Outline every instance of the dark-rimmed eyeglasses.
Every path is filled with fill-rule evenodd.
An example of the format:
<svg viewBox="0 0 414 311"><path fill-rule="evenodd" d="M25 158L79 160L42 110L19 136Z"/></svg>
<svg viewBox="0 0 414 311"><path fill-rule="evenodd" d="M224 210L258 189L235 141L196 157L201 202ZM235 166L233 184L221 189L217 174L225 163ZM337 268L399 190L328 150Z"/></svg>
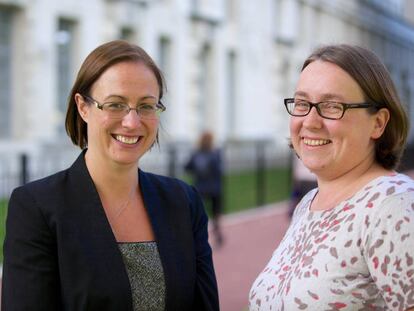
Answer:
<svg viewBox="0 0 414 311"><path fill-rule="evenodd" d="M127 115L128 115L131 110L135 110L139 117L143 119L153 120L159 118L161 113L167 109L159 100L156 105L150 104L140 104L134 108L130 107L127 103L123 102L112 102L100 103L91 97L86 95L82 95L88 102L94 103L96 107L106 113L110 118L117 119L121 119Z"/></svg>
<svg viewBox="0 0 414 311"><path fill-rule="evenodd" d="M288 113L293 116L302 117L308 115L313 107L315 107L319 115L323 118L327 119L336 120L341 119L344 115L345 111L349 109L360 108L368 108L373 107L379 110L380 106L378 104L372 103L344 103L332 101L326 101L322 102L314 103L301 99L289 98L284 99L284 104Z"/></svg>

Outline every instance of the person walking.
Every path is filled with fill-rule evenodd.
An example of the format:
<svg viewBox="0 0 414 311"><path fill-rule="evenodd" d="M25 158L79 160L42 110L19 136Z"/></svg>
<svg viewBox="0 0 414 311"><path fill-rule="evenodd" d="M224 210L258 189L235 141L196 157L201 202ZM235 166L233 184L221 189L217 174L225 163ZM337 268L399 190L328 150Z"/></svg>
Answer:
<svg viewBox="0 0 414 311"><path fill-rule="evenodd" d="M221 246L223 243L223 236L220 224L220 217L222 213L222 168L221 153L220 149L215 149L213 143L213 136L211 132L207 131L201 134L198 148L191 155L185 166L185 170L193 176L194 180L194 184L196 188L200 193L206 204L211 207L212 215L213 232L217 246Z"/></svg>

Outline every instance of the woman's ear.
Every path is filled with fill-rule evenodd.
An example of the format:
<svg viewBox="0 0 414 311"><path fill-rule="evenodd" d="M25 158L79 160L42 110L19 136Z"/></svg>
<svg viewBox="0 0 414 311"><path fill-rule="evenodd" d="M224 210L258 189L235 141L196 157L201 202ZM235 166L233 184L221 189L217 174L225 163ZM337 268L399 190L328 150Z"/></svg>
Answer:
<svg viewBox="0 0 414 311"><path fill-rule="evenodd" d="M78 93L76 93L75 96L75 101L77 106L78 112L81 117L84 121L86 123L88 123L89 108L90 106L86 101L84 97Z"/></svg>
<svg viewBox="0 0 414 311"><path fill-rule="evenodd" d="M382 108L373 116L375 121L373 131L372 130L371 138L376 139L380 138L385 130L386 126L387 125L390 118L390 114L388 109L386 108Z"/></svg>

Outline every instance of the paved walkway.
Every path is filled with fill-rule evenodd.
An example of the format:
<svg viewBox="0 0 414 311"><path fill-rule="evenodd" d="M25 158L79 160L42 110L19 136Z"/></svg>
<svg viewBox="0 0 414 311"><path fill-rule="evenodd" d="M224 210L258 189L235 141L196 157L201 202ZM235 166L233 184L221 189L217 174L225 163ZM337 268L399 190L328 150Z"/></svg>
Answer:
<svg viewBox="0 0 414 311"><path fill-rule="evenodd" d="M225 239L223 247L218 248L215 246L213 237L210 234L213 251L213 258L215 266L219 290L221 311L236 311L247 310L249 290L253 282L258 275L270 259L272 253L281 240L288 225L289 221L286 215L287 209L287 203L280 203L254 209L238 214L234 214L223 217L222 222L223 231Z"/></svg>

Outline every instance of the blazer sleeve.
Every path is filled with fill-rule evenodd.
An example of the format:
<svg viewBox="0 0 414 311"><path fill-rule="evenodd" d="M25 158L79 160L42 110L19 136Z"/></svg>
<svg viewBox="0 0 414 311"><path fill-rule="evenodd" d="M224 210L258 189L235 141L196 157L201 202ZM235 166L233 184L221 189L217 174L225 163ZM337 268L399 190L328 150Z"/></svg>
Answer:
<svg viewBox="0 0 414 311"><path fill-rule="evenodd" d="M191 191L192 195L190 200L192 208L192 225L194 240L194 244L196 259L196 282L194 306L193 310L208 311L214 311L219 310L219 302L217 285L212 258L212 251L208 241L208 219L200 196L195 188L191 187Z"/></svg>
<svg viewBox="0 0 414 311"><path fill-rule="evenodd" d="M12 194L9 203L4 246L4 256L2 286L2 311L21 310L57 310L61 309L55 238L46 222L45 218L35 200L25 186L16 189Z"/></svg>

